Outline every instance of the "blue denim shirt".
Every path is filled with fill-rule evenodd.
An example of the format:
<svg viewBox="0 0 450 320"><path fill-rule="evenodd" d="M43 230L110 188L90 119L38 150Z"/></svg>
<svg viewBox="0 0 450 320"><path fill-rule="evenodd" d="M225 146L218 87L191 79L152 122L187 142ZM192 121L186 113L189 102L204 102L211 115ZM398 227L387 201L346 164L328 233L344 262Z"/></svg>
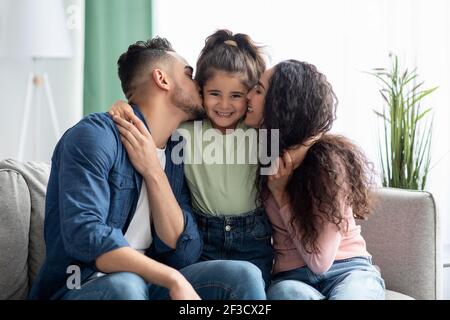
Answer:
<svg viewBox="0 0 450 320"><path fill-rule="evenodd" d="M72 266L79 266L81 283L95 272L95 259L105 253L121 247L129 246L124 235L135 211L142 183L142 176L134 169L120 140L120 136L116 126L107 113L95 113L87 116L65 133L58 143L53 154L51 171L46 194L44 235L46 246L46 258L30 292L29 299L59 299L68 289L66 284L69 277L75 273L67 267ZM201 254L202 241L192 214L190 194L184 179L183 164L174 164L171 159L171 152L176 142L168 140L166 151L166 162L165 171L174 194L183 212L185 227L177 242L175 250L169 247L159 238L153 227L153 242L145 255L178 269L196 262ZM134 106L135 114L146 123L138 108Z"/></svg>

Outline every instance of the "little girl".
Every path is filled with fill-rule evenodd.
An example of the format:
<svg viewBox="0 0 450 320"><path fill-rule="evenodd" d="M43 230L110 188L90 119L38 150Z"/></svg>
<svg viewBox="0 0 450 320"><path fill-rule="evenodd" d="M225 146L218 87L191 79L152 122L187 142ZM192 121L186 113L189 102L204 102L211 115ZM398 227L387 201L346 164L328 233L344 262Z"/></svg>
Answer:
<svg viewBox="0 0 450 320"><path fill-rule="evenodd" d="M247 109L246 97L249 89L255 85L265 68L265 63L261 50L246 34L234 34L227 30L219 30L207 38L198 60L195 79L198 83L202 92L207 119L197 122L186 122L178 130L185 139L185 177L191 193L193 209L199 229L203 237L204 247L201 260L245 260L253 263L260 268L267 286L270 282L273 259L271 240L272 230L264 210L258 203L255 182L258 165L256 160L252 163L251 159L257 145L256 134L247 136L249 128L244 124L243 119ZM120 108L130 108L125 103L116 103L111 110L120 114ZM244 161L238 161L245 153ZM200 159L195 157L200 153Z"/></svg>
<svg viewBox="0 0 450 320"><path fill-rule="evenodd" d="M265 72L258 83L248 94L249 111L245 122L252 126L279 130L280 150L284 150L283 156L279 158L277 171L272 176L260 176L258 183L261 197L274 230L273 243L275 253L274 278L267 294L267 299L385 299L384 282L379 272L373 265L359 226L355 222L355 218L365 219L369 212L370 165L361 150L345 137L325 133L330 130L335 117L336 98L328 81L313 65L289 59L280 63Z"/></svg>
<svg viewBox="0 0 450 320"><path fill-rule="evenodd" d="M196 214L199 229L203 235L204 245L202 260L226 259L244 260L252 262L260 268L267 285L269 284L273 260L271 241L271 227L262 208L258 208L255 185L257 162L251 164L248 160L243 163L237 163L236 159L226 162L226 156L232 154L238 157L245 153L252 152L257 144L255 140L245 138L248 128L242 121L247 109L246 97L249 89L256 84L265 68L264 60L260 50L246 34L233 34L226 30L219 30L208 38L197 62L196 78L202 91L203 103L208 119L203 121L202 126L203 131L213 128L217 135L224 135L216 138L211 144L200 146L204 162L208 155L206 150L214 145L215 149L222 151L223 159L222 163L206 164L193 164L189 157L201 142L202 137L194 136L195 145L188 146L185 168L185 174L192 196L193 209ZM182 125L191 135L195 134L193 121Z"/></svg>

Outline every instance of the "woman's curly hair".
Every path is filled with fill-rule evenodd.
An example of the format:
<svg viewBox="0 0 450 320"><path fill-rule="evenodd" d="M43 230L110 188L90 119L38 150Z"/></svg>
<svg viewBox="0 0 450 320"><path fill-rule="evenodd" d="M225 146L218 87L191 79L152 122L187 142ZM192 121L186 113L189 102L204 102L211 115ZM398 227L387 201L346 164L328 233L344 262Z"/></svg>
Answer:
<svg viewBox="0 0 450 320"><path fill-rule="evenodd" d="M301 165L295 169L287 185L287 189L293 214L291 223L296 225L301 236L301 243L307 252L318 252L317 241L323 223L327 221L334 223L341 230L343 219L343 204L352 206L354 218L365 218L369 212L369 190L371 186L372 167L360 149L349 140L341 136L325 133L309 150ZM335 119L337 100L330 84L324 75L317 71L316 67L310 64L289 59L275 66L265 99L263 127L269 130L279 129L279 150L284 151L304 143L310 137L329 131ZM270 194L267 184L269 177L262 175L258 177L257 185L261 202L265 201Z"/></svg>

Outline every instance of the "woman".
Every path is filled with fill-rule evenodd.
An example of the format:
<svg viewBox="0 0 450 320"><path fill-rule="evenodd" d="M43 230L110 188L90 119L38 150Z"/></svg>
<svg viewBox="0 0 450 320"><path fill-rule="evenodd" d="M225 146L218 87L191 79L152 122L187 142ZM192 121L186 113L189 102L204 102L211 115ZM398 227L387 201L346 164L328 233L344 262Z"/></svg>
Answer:
<svg viewBox="0 0 450 320"><path fill-rule="evenodd" d="M345 137L325 133L330 130L335 117L337 100L331 86L323 75L313 65L289 59L280 63L263 74L258 84L248 93L248 108L246 124L271 130L278 129L280 150L285 151L277 161L278 167L271 176L260 176L257 182L259 192L274 230L273 241L275 256L273 281L268 291L268 299L385 299L384 282L377 269L373 266L359 227L355 223L355 218L366 218L369 212L370 166L363 153Z"/></svg>

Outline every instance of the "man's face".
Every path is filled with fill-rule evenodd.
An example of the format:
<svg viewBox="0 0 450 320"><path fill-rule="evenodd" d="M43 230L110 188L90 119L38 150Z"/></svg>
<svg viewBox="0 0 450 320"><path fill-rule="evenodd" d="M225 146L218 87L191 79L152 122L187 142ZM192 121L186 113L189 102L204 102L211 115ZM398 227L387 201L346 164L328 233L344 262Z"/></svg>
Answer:
<svg viewBox="0 0 450 320"><path fill-rule="evenodd" d="M205 112L202 105L202 100L199 87L197 83L193 78L193 69L187 62L187 61L176 53L170 52L170 54L174 57L174 61L171 72L174 84L171 96L172 103L178 108L184 111L188 115L189 119L196 119L204 116Z"/></svg>

